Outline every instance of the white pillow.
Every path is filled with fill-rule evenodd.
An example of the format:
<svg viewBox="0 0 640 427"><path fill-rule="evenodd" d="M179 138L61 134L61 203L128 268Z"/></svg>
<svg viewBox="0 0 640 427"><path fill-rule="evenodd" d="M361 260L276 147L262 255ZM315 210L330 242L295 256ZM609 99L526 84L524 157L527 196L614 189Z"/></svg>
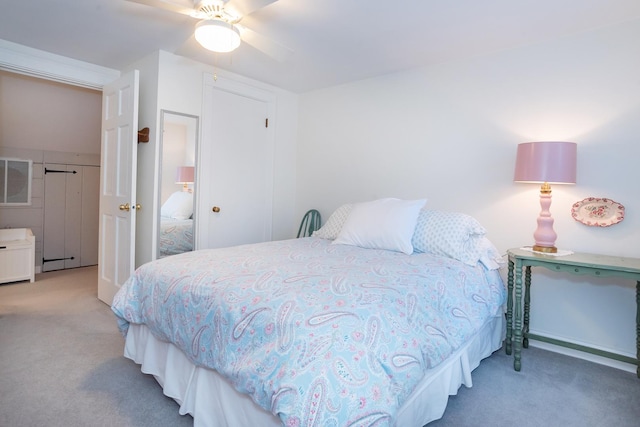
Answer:
<svg viewBox="0 0 640 427"><path fill-rule="evenodd" d="M332 214L324 225L313 233L313 236L325 239L335 240L340 232L352 209L353 204L345 204L336 209Z"/></svg>
<svg viewBox="0 0 640 427"><path fill-rule="evenodd" d="M462 213L426 210L422 209L419 215L412 240L412 244L416 252L424 252L446 256L459 260L469 265L475 266L481 257L483 250L487 251L486 246L482 246L486 229L479 224L475 218Z"/></svg>
<svg viewBox="0 0 640 427"><path fill-rule="evenodd" d="M482 237L480 245L480 256L479 260L488 270L492 270L499 269L504 266L506 262L497 249L490 240L485 237Z"/></svg>
<svg viewBox="0 0 640 427"><path fill-rule="evenodd" d="M350 245L373 249L381 249L402 252L406 254L414 253L411 241L420 209L425 205L427 199L411 200L404 200L387 198L364 203L354 204L349 215L336 239L331 243Z"/></svg>
<svg viewBox="0 0 640 427"><path fill-rule="evenodd" d="M161 216L176 219L190 219L193 213L193 194L188 192L184 192L174 192L164 203L161 208Z"/></svg>

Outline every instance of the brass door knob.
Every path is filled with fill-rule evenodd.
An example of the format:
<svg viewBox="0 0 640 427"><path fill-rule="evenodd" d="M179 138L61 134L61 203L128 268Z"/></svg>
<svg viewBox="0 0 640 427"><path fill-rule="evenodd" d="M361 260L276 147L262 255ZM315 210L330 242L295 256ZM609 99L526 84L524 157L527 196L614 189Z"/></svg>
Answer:
<svg viewBox="0 0 640 427"><path fill-rule="evenodd" d="M212 211L216 213L220 212L220 208L216 206L215 205L212 209Z"/></svg>
<svg viewBox="0 0 640 427"><path fill-rule="evenodd" d="M141 210L141 204L137 203L136 205L132 205L131 208L131 209L136 210Z"/></svg>
<svg viewBox="0 0 640 427"><path fill-rule="evenodd" d="M123 204L119 205L119 209L123 211L130 211L130 207L129 203L125 203L127 204Z"/></svg>

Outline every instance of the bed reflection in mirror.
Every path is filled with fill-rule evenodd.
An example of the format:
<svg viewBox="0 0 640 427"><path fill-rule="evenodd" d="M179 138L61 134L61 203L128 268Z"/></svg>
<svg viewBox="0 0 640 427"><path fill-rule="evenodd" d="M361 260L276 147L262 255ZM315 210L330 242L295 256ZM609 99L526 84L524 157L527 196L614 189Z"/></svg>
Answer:
<svg viewBox="0 0 640 427"><path fill-rule="evenodd" d="M160 258L194 250L194 206L196 167L195 157L198 140L198 127L199 117L171 111L162 110L161 115L161 158L159 195L160 199L158 248L157 257Z"/></svg>

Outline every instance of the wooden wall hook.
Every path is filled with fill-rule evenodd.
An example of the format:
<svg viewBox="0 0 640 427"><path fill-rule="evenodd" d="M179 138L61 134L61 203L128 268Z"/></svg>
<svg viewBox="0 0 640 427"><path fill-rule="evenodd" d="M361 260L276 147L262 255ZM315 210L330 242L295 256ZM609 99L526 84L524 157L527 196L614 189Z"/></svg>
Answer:
<svg viewBox="0 0 640 427"><path fill-rule="evenodd" d="M147 127L144 128L138 131L138 143L148 143L149 141L149 135L150 129Z"/></svg>

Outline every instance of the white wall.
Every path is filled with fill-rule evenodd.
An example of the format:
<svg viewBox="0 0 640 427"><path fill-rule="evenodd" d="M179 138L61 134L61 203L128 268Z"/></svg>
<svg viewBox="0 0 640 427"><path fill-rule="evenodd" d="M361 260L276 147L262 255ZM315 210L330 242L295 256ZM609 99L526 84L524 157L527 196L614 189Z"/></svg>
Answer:
<svg viewBox="0 0 640 427"><path fill-rule="evenodd" d="M32 201L31 206L11 207L0 207L0 228L31 228L36 238L36 271L40 272L42 264L44 199L44 164L49 163L56 163L84 165L99 165L101 113L101 92L89 89L4 71L0 71L0 156L33 160ZM3 48L4 44L0 40L0 53L4 53Z"/></svg>
<svg viewBox="0 0 640 427"><path fill-rule="evenodd" d="M292 224L299 220L294 216L295 200L295 171L297 120L297 95L223 70L163 51L159 51L139 60L127 69L140 69L140 101L139 128L150 127L150 142L138 146L138 199L143 205L142 211L137 212L136 259L137 266L152 259L157 240L157 225L153 218L160 206L159 183L155 167L159 157L159 117L161 109L202 117L203 73L217 74L218 78L232 80L270 91L276 95L276 129L274 177L273 223L272 234L274 239L290 238L294 236Z"/></svg>
<svg viewBox="0 0 640 427"><path fill-rule="evenodd" d="M473 215L488 229L488 236L500 250L531 244L539 209L538 186L512 183L517 143L538 140L566 140L578 142L578 183L574 186L553 186L553 212L559 248L640 258L640 169L637 165L640 153L640 20L571 37L467 60L397 73L302 95L300 99L299 141L297 163L297 216L310 208L320 208L324 221L339 204L388 196L404 198L428 197L431 209L462 211ZM591 280L535 270L533 286L531 332L593 346L635 357L635 283L612 280ZM571 204L588 196L612 198L626 206L626 220L610 228L592 228L574 221L570 215Z"/></svg>
<svg viewBox="0 0 640 427"><path fill-rule="evenodd" d="M295 167L297 128L297 95L287 91L214 67L161 51L160 56L160 76L159 83L162 88L159 99L159 108L196 115L202 118L203 73L215 74L219 79L228 79L271 92L275 95L276 101L275 133L274 186L272 235L275 240L294 237L293 226L299 220L295 215L295 195L296 171Z"/></svg>
<svg viewBox="0 0 640 427"><path fill-rule="evenodd" d="M0 146L13 147L23 149L43 150L79 153L100 154L101 98L101 92L93 90L26 76L0 71Z"/></svg>
<svg viewBox="0 0 640 427"><path fill-rule="evenodd" d="M175 192L183 191L183 184L176 184L176 176L177 168L183 166L193 166L195 161L195 155L189 156L187 154L188 133L186 124L174 123L169 123L165 114L162 149L161 184L160 183L161 193L159 202L160 206ZM191 188L194 184L188 184Z"/></svg>

